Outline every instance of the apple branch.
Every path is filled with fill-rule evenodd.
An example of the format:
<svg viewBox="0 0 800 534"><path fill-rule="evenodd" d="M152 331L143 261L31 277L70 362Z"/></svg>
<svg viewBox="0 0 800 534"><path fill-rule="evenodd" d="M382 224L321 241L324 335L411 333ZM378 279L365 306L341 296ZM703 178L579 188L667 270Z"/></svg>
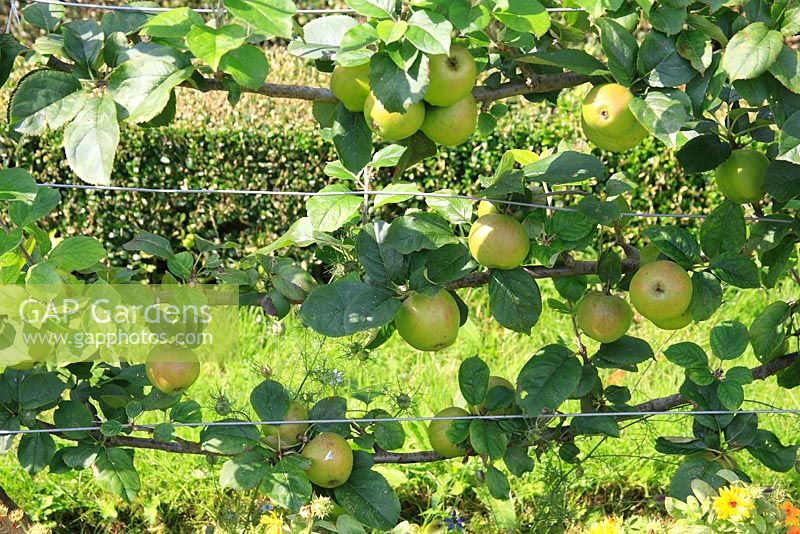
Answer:
<svg viewBox="0 0 800 534"><path fill-rule="evenodd" d="M477 101L489 102L527 94L550 92L580 85L589 81L589 77L584 75L570 72L557 74L535 75L524 81L506 82L495 87L483 86L478 86L472 91ZM337 102L330 89L320 87L293 85L274 83L265 83L261 87L254 89L242 87L240 91L276 98L296 99L310 101ZM203 91L223 91L227 92L227 88L221 80L206 78L201 82L189 81L185 82L180 86ZM69 72L73 71L73 65L52 56L48 59L47 67L57 71Z"/></svg>

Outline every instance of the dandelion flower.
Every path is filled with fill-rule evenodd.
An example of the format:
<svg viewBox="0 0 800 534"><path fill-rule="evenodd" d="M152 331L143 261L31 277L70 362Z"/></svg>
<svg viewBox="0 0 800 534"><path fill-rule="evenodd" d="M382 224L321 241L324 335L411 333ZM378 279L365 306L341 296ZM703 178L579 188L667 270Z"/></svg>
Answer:
<svg viewBox="0 0 800 534"><path fill-rule="evenodd" d="M260 524L266 527L265 534L281 534L283 526L283 521L276 511L272 510L270 514L265 514L260 517Z"/></svg>
<svg viewBox="0 0 800 534"><path fill-rule="evenodd" d="M603 520L596 522L589 527L585 534L624 534L622 526L616 517L605 517Z"/></svg>
<svg viewBox="0 0 800 534"><path fill-rule="evenodd" d="M749 517L754 507L754 505L751 493L745 488L737 486L728 486L719 490L719 495L714 498L713 503L713 508L717 516L721 520L726 520L732 522L739 522Z"/></svg>

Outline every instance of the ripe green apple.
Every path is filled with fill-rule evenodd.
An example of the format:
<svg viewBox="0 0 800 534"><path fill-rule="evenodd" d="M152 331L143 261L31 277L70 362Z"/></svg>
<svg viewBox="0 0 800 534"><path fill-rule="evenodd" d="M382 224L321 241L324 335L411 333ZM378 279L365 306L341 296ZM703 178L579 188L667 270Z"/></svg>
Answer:
<svg viewBox="0 0 800 534"><path fill-rule="evenodd" d="M469 94L451 106L443 107L428 106L426 110L425 118L421 128L427 137L435 143L446 146L457 146L467 141L475 129L478 117L478 107L473 95Z"/></svg>
<svg viewBox="0 0 800 534"><path fill-rule="evenodd" d="M641 142L648 134L629 109L628 105L633 96L631 92L623 86L613 83L597 85L587 94L582 105L581 115L583 132L587 139L600 148L612 152L620 152L632 148Z"/></svg>
<svg viewBox="0 0 800 534"><path fill-rule="evenodd" d="M657 260L661 253L659 249L654 244L650 243L643 247L640 251L639 256L639 263L640 267L642 267Z"/></svg>
<svg viewBox="0 0 800 534"><path fill-rule="evenodd" d="M336 98L344 104L345 108L352 112L363 112L366 99L370 92L369 75L369 63L353 67L335 66L330 79L330 88Z"/></svg>
<svg viewBox="0 0 800 534"><path fill-rule="evenodd" d="M345 483L350 476L353 466L353 452L346 440L340 435L329 432L322 432L306 444L302 451L301 455L311 461L311 465L306 471L306 475L311 482L323 488L335 488Z"/></svg>
<svg viewBox="0 0 800 534"><path fill-rule="evenodd" d="M499 213L498 208L491 202L487 200L483 200L479 202L477 210L477 215L479 218L485 215L493 213Z"/></svg>
<svg viewBox="0 0 800 534"><path fill-rule="evenodd" d="M652 321L663 321L680 317L689 307L693 292L691 279L684 269L674 262L665 260L659 260L641 267L632 278L630 284L630 298L633 305L641 314Z"/></svg>
<svg viewBox="0 0 800 534"><path fill-rule="evenodd" d="M579 328L589 337L602 343L611 343L621 338L628 330L632 322L633 314L631 309L627 302L618 296L610 295L597 291L590 291L585 294L577 304L576 318Z"/></svg>
<svg viewBox="0 0 800 534"><path fill-rule="evenodd" d="M266 425L262 426L262 432L264 436L264 442L274 450L278 450L287 449L295 446L300 442L300 438L306 431L309 425L306 423L291 423L293 424L273 425ZM285 421L298 421L308 419L308 412L304 406L295 401L291 401L286 414L283 419Z"/></svg>
<svg viewBox="0 0 800 534"><path fill-rule="evenodd" d="M528 256L530 244L528 236L522 224L513 217L497 213L492 213L478 218L471 227L468 240L470 252L475 260L484 267L503 269L514 269L522 264Z"/></svg>
<svg viewBox="0 0 800 534"><path fill-rule="evenodd" d="M450 441L447 436L447 431L451 428L455 421L448 419L435 419L429 422L428 431L428 435L430 443L434 451L446 458L452 458L462 455L463 451ZM434 417L462 417L471 415L465 410L458 407L448 407L436 413Z"/></svg>
<svg viewBox="0 0 800 534"><path fill-rule="evenodd" d="M767 157L758 151L746 149L738 149L733 151L728 159L715 169L715 177L718 188L728 199L740 203L749 203L759 201L764 195L764 182L766 170L770 162Z"/></svg>
<svg viewBox="0 0 800 534"><path fill-rule="evenodd" d="M454 44L450 50L450 55L429 55L429 81L424 100L434 106L446 107L454 104L470 94L475 85L477 78L477 67L473 57L466 48Z"/></svg>
<svg viewBox="0 0 800 534"><path fill-rule="evenodd" d="M668 319L656 320L658 319L651 319L651 322L657 327L663 330L679 330L689 325L693 319L690 308L685 311L685 312L677 317Z"/></svg>
<svg viewBox="0 0 800 534"><path fill-rule="evenodd" d="M381 137L389 141L396 141L407 138L419 130L425 120L425 106L421 101L411 105L403 112L388 112L383 105L371 92L365 101L364 110L365 119L370 128Z"/></svg>
<svg viewBox="0 0 800 534"><path fill-rule="evenodd" d="M515 392L515 385L503 377L491 375L488 380L487 395L489 391L496 387L503 387L510 390L512 393ZM493 411L487 411L486 401L484 398L484 401L477 405L470 407L470 411L474 414L502 415L503 413L509 411L505 409Z"/></svg>
<svg viewBox="0 0 800 534"><path fill-rule="evenodd" d="M449 346L455 342L460 325L460 311L454 298L445 290L440 290L434 297L423 293L415 293L404 300L394 319L395 325L400 336L411 346L421 351L435 351Z"/></svg>
<svg viewBox="0 0 800 534"><path fill-rule="evenodd" d="M158 390L167 394L177 394L187 389L196 381L200 373L200 363L198 358L192 350L183 347L170 345L158 345L151 350L146 361L146 374L151 384Z"/></svg>

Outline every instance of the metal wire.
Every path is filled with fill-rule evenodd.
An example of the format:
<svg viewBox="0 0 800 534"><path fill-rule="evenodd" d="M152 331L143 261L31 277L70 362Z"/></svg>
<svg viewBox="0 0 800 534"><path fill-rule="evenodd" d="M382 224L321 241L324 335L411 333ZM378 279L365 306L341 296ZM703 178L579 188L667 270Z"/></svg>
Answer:
<svg viewBox="0 0 800 534"><path fill-rule="evenodd" d="M338 424L396 422L422 422L438 420L453 421L492 420L520 420L607 417L622 418L668 416L693 416L756 415L765 414L800 415L800 409L752 409L739 411L717 410L698 410L604 412L539 414L534 416L516 415L492 415L399 417L350 419L308 419L273 421L221 421L182 423L170 423L174 427L213 427L272 426L299 424ZM83 432L100 431L102 426L87 426L83 427L47 428L34 429L6 430L0 431L0 437L21 434L51 434L67 432ZM157 425L149 424L122 424L121 427L133 430L154 430Z"/></svg>
<svg viewBox="0 0 800 534"><path fill-rule="evenodd" d="M157 7L135 6L73 2L58 0L21 0L29 4L44 4L89 9L95 9L113 11L150 12L150 13L171 11L176 8ZM297 9L294 14L311 14L315 15L338 14L358 14L355 10L347 8L331 8L329 9ZM551 12L580 12L584 9L578 8L547 8L546 11ZM213 13L219 10L208 8L194 8L193 11L199 13ZM227 11L223 9L219 11Z"/></svg>
<svg viewBox="0 0 800 534"><path fill-rule="evenodd" d="M490 200L500 204L554 211L573 212L580 212L577 208L566 207L498 199L492 199L470 195L416 191L378 191L366 190L314 192L267 190L213 189L148 188L123 186L110 186L78 184L44 183L41 186L64 189L146 193L151 194L204 194L211 195L218 194L241 195L285 196L306 197L343 196L405 196L429 198L460 199L474 201ZM646 218L705 219L709 215L701 214L626 212L621 212L620 216ZM785 224L793 224L794 221L790 220L751 216L746 216L745 220Z"/></svg>

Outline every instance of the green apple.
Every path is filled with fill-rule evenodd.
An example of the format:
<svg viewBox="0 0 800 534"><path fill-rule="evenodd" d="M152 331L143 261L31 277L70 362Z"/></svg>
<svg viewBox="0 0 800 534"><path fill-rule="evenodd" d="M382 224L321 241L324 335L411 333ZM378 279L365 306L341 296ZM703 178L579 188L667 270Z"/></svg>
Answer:
<svg viewBox="0 0 800 534"><path fill-rule="evenodd" d="M488 380L487 393L496 387L502 387L507 389L514 393L515 391L515 385L503 377L491 375ZM477 405L471 407L470 411L474 414L502 415L509 410L488 411L486 404L486 398L484 401Z"/></svg>
<svg viewBox="0 0 800 534"><path fill-rule="evenodd" d="M477 67L473 57L466 48L455 45L451 47L449 56L443 54L429 56L429 81L424 100L432 105L442 107L451 106L471 93L477 79Z"/></svg>
<svg viewBox="0 0 800 534"><path fill-rule="evenodd" d="M493 213L499 213L498 208L491 202L487 200L483 200L479 202L477 209L477 215L479 218L485 215Z"/></svg>
<svg viewBox="0 0 800 534"><path fill-rule="evenodd" d="M429 139L438 144L446 146L457 146L467 141L475 129L478 117L478 105L472 94L468 95L451 106L443 107L430 106L426 109L425 118L421 129Z"/></svg>
<svg viewBox="0 0 800 534"><path fill-rule="evenodd" d="M684 269L674 262L665 260L659 260L641 267L632 278L630 284L630 298L633 305L641 314L652 321L663 321L677 318L686 312L691 302L693 289L691 279Z"/></svg>
<svg viewBox="0 0 800 534"><path fill-rule="evenodd" d="M453 344L457 337L460 325L460 311L454 298L445 290L440 290L434 297L423 293L414 293L404 300L394 319L395 325L400 336L411 346L421 351L436 351L447 347Z"/></svg>
<svg viewBox="0 0 800 534"><path fill-rule="evenodd" d="M200 373L200 363L198 358L192 350L183 347L170 345L158 345L151 350L147 358L145 368L147 376L151 384L158 390L167 394L177 394L187 389L196 381Z"/></svg>
<svg viewBox="0 0 800 534"><path fill-rule="evenodd" d="M338 434L323 431L306 444L302 451L301 455L311 461L311 465L306 471L307 478L314 484L323 488L334 488L340 486L346 482L350 476L353 466L353 451L345 439Z"/></svg>
<svg viewBox="0 0 800 534"><path fill-rule="evenodd" d="M627 302L618 296L610 295L597 291L590 291L585 294L577 304L576 319L579 328L589 337L602 343L611 343L621 338L628 330L632 322L633 314L631 309Z"/></svg>
<svg viewBox="0 0 800 534"><path fill-rule="evenodd" d="M766 170L770 162L767 157L758 151L746 149L738 149L733 151L728 159L715 169L715 180L720 191L730 200L740 203L749 203L759 201L764 195L764 182Z"/></svg>
<svg viewBox="0 0 800 534"><path fill-rule="evenodd" d="M290 423L292 424L274 425L262 425L262 431L264 438L264 442L274 450L278 450L287 449L295 446L300 442L300 438L307 430L309 426L307 423ZM304 406L295 401L291 401L286 414L283 419L285 421L298 421L308 419L308 412Z"/></svg>
<svg viewBox="0 0 800 534"><path fill-rule="evenodd" d="M451 428L455 421L450 419L434 419L430 421L428 428L428 435L430 443L434 451L446 458L451 458L463 455L465 453L451 442L447 436L447 431ZM471 415L466 410L456 407L448 407L436 413L434 417L440 418L453 417L463 417Z"/></svg>
<svg viewBox="0 0 800 534"><path fill-rule="evenodd" d="M370 92L369 75L369 63L354 67L335 66L330 79L330 88L336 98L341 101L348 110L352 112L362 112L364 109L365 102Z"/></svg>
<svg viewBox="0 0 800 534"><path fill-rule="evenodd" d="M419 130L425 120L425 106L421 101L411 105L403 112L391 112L386 110L381 102L375 97L373 93L369 93L364 106L364 113L366 121L370 128L383 139L390 141L396 141L407 138Z"/></svg>
<svg viewBox="0 0 800 534"><path fill-rule="evenodd" d="M581 112L582 126L584 134L588 140L600 148L612 152L620 152L632 148L641 142L648 134L629 109L628 105L633 96L629 90L623 86L613 83L597 85L588 93L583 102Z"/></svg>
<svg viewBox="0 0 800 534"><path fill-rule="evenodd" d="M668 319L650 319L655 326L663 330L679 330L689 325L693 319L690 309L687 308L685 312L677 317Z"/></svg>
<svg viewBox="0 0 800 534"><path fill-rule="evenodd" d="M485 267L503 269L514 269L522 264L528 256L530 242L527 234L522 224L513 217L497 213L480 216L473 224L470 230L468 242L470 251L473 257L477 262Z"/></svg>

